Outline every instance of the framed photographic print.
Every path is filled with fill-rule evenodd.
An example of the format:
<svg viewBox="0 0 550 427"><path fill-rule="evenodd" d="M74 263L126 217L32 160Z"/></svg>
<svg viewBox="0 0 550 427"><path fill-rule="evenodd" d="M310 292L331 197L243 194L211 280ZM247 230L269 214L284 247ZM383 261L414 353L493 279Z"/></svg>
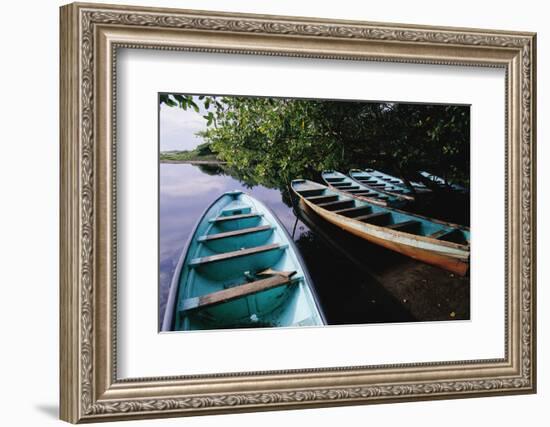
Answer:
<svg viewBox="0 0 550 427"><path fill-rule="evenodd" d="M536 391L535 319L535 34L525 33L88 4L71 4L61 8L61 418L72 423L95 421L527 393Z"/></svg>

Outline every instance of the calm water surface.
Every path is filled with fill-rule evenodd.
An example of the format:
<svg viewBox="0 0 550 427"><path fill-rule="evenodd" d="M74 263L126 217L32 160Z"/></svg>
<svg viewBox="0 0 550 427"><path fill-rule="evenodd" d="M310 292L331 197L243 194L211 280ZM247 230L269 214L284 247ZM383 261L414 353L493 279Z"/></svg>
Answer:
<svg viewBox="0 0 550 427"><path fill-rule="evenodd" d="M449 312L453 309L455 319L469 318L469 288L467 284L438 269L416 262L352 236L327 223L302 206L291 207L284 203L282 191L257 185L250 188L231 176L224 174L221 167L160 163L160 217L159 269L160 275L159 306L159 325L163 318L171 280L183 249L198 219L212 202L226 191L241 190L260 200L274 211L296 243L309 271L328 324L351 324L389 322L404 322L422 320L444 320ZM446 294L437 294L426 284L428 279L440 284L445 281ZM441 289L440 285L432 288Z"/></svg>

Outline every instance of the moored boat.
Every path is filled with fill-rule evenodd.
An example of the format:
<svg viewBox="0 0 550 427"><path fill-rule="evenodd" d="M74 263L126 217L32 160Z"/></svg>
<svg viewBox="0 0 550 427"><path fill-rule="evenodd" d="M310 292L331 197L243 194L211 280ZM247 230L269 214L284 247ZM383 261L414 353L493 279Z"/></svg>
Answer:
<svg viewBox="0 0 550 427"><path fill-rule="evenodd" d="M401 211L393 208L379 206L365 201L359 200L323 185L308 180L298 179L291 182L292 191L300 198L316 213L326 220L349 232L369 241L420 261L434 265L460 275L464 275L468 272L470 251L469 243L470 235L468 228Z"/></svg>
<svg viewBox="0 0 550 427"><path fill-rule="evenodd" d="M466 193L468 190L464 187L460 185L446 181L442 178L425 171L419 171L419 175L424 178L424 181L428 183L433 185L437 189L450 189L462 193Z"/></svg>
<svg viewBox="0 0 550 427"><path fill-rule="evenodd" d="M324 325L325 321L306 267L285 228L265 205L252 197L239 191L225 193L213 202L199 220L183 252L173 277L162 327L162 331L239 328Z"/></svg>
<svg viewBox="0 0 550 427"><path fill-rule="evenodd" d="M350 169L349 175L353 180L368 187L387 194L402 197L408 200L415 201L415 193L410 188L393 183L383 178L377 174L375 170L371 169Z"/></svg>
<svg viewBox="0 0 550 427"><path fill-rule="evenodd" d="M322 171L322 178L328 186L336 190L344 192L350 196L356 198L381 206L402 207L406 205L409 199L396 195L388 194L369 187L361 183L357 182L340 172L331 170Z"/></svg>
<svg viewBox="0 0 550 427"><path fill-rule="evenodd" d="M400 187L408 189L409 188L403 179L394 176L387 173L382 172L378 170L370 169L366 169L364 170L372 174L376 177L388 183L393 184ZM421 182L415 181L409 181L410 184L414 189L417 193L430 193L431 191L426 185Z"/></svg>

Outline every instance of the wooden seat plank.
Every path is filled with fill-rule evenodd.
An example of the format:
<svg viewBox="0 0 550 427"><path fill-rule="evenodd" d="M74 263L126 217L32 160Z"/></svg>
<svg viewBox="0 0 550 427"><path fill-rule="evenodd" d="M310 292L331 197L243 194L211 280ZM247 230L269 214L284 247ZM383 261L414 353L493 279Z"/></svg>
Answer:
<svg viewBox="0 0 550 427"><path fill-rule="evenodd" d="M278 274L271 277L240 285L231 288L218 291L208 294L183 300L181 306L180 311L189 311L203 308L229 301L277 287L290 284L293 280L289 275L280 275Z"/></svg>
<svg viewBox="0 0 550 427"><path fill-rule="evenodd" d="M367 192L359 192L361 193L356 193L353 195L358 196L365 197L371 199L376 199L380 198L384 199L385 197L386 196L381 196L375 193Z"/></svg>
<svg viewBox="0 0 550 427"><path fill-rule="evenodd" d="M316 205L325 209L332 210L331 208L335 208L339 206L342 206L342 208L347 206L351 207L354 203L354 201L350 199L351 200L339 200L331 202Z"/></svg>
<svg viewBox="0 0 550 427"><path fill-rule="evenodd" d="M383 223L385 219L389 219L391 213L387 212L376 212L378 213L374 213L353 218L362 222L373 223L373 224L378 223Z"/></svg>
<svg viewBox="0 0 550 427"><path fill-rule="evenodd" d="M316 188L314 189L306 189L298 191L298 192L301 196L306 197L320 195L325 191L325 188Z"/></svg>
<svg viewBox="0 0 550 427"><path fill-rule="evenodd" d="M198 241L202 242L215 240L225 238L232 237L254 233L263 231L268 230L274 228L270 225L265 225L261 226L253 227L243 229L226 232L213 234L209 235L206 235L199 237Z"/></svg>
<svg viewBox="0 0 550 427"><path fill-rule="evenodd" d="M403 222L392 224L387 226L387 228L400 231L403 230L408 230L413 229L420 226L421 222L417 220L409 220Z"/></svg>
<svg viewBox="0 0 550 427"><path fill-rule="evenodd" d="M235 220L250 218L262 216L264 214L260 213L249 213L245 214L233 215L223 216L219 216L210 220L210 222L221 222Z"/></svg>
<svg viewBox="0 0 550 427"><path fill-rule="evenodd" d="M332 211L335 213L346 216L347 217L351 217L358 216L364 213L365 214L371 212L372 212L372 208L369 206L357 206L359 207L346 208L338 210Z"/></svg>
<svg viewBox="0 0 550 427"><path fill-rule="evenodd" d="M457 230L453 229L449 230L445 229L441 229L429 235L429 237L436 239L440 239L446 236L455 232Z"/></svg>
<svg viewBox="0 0 550 427"><path fill-rule="evenodd" d="M315 203L320 202L320 203L325 202L335 201L338 199L338 195L332 195L328 194L330 195L323 195L306 197L307 201L317 202Z"/></svg>
<svg viewBox="0 0 550 427"><path fill-rule="evenodd" d="M227 260L234 258L245 256L268 251L278 249L284 249L286 245L276 243L270 244L229 252L194 259L188 264L192 267L203 265L209 263Z"/></svg>

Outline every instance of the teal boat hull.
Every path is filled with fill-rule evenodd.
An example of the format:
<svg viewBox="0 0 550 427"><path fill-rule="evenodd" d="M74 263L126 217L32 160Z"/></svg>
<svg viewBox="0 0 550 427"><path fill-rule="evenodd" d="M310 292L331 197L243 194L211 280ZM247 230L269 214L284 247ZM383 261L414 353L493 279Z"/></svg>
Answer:
<svg viewBox="0 0 550 427"><path fill-rule="evenodd" d="M199 220L183 252L173 277L162 327L163 331L222 329L234 328L313 326L326 324L310 276L292 240L279 220L264 204L250 196L239 191L225 193L214 201Z"/></svg>

